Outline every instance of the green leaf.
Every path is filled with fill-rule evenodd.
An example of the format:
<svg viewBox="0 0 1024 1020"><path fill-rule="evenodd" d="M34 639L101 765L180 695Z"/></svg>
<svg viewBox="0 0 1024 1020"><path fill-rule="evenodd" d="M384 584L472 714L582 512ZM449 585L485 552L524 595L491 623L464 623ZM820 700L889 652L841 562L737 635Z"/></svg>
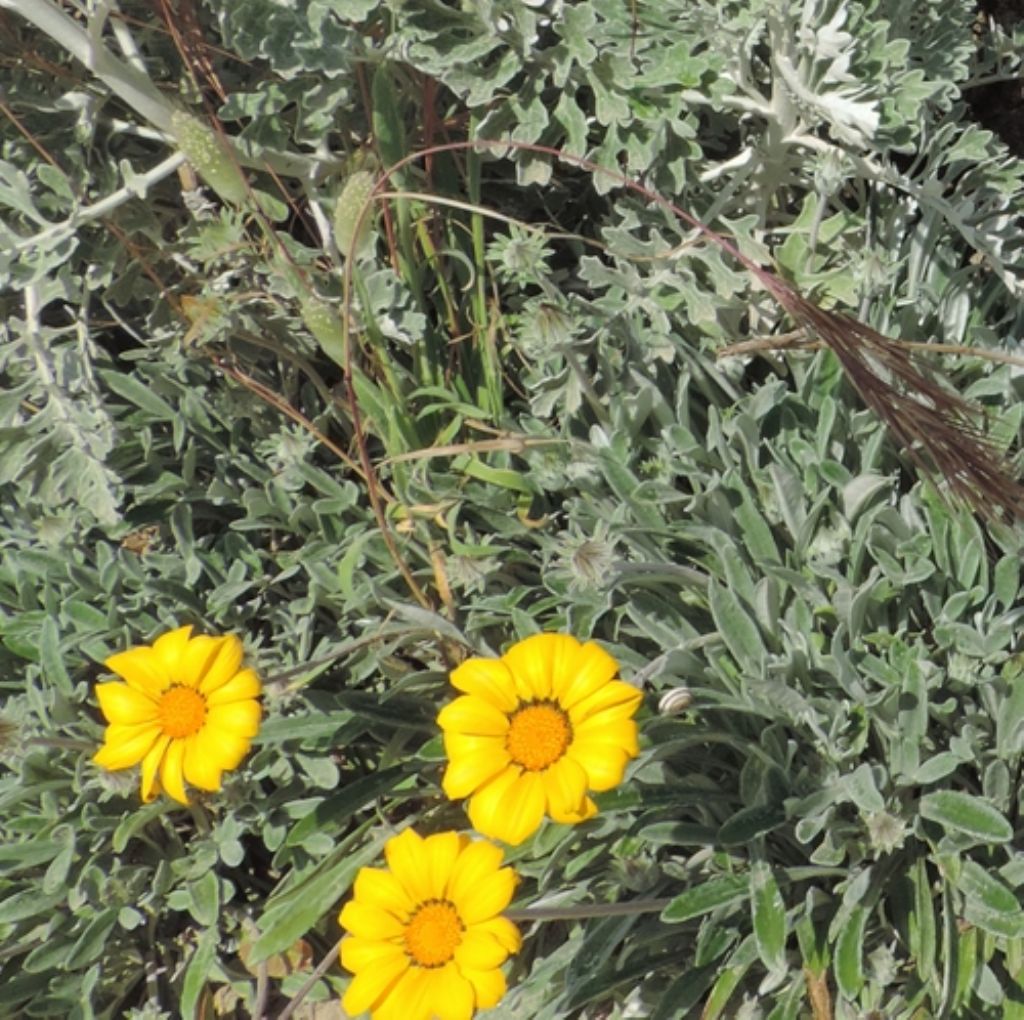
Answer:
<svg viewBox="0 0 1024 1020"><path fill-rule="evenodd" d="M849 999L855 1000L864 984L863 957L864 930L868 914L867 908L855 907L851 912L847 921L840 931L836 943L834 961L834 970L838 986L843 995Z"/></svg>
<svg viewBox="0 0 1024 1020"><path fill-rule="evenodd" d="M215 872L209 870L201 877L188 883L189 911L198 923L207 928L214 928L220 908L220 894L219 881Z"/></svg>
<svg viewBox="0 0 1024 1020"><path fill-rule="evenodd" d="M964 894L964 912L965 918L985 930L997 935L1016 938L1024 937L1024 911L1014 892L996 875L973 860L968 859L963 861L956 883L957 888Z"/></svg>
<svg viewBox="0 0 1024 1020"><path fill-rule="evenodd" d="M308 837L316 832L336 830L367 805L395 788L410 773L405 766L393 766L362 777L346 785L342 792L323 801L292 828L285 841L287 846L301 846Z"/></svg>
<svg viewBox="0 0 1024 1020"><path fill-rule="evenodd" d="M922 817L939 823L949 832L966 834L980 841L1004 843L1013 838L1013 827L998 810L982 799L959 791L937 791L923 796L918 807Z"/></svg>
<svg viewBox="0 0 1024 1020"><path fill-rule="evenodd" d="M104 371L99 374L112 390L146 412L152 419L171 421L176 417L177 412L162 398L155 393L152 388L141 381L133 374L114 371Z"/></svg>
<svg viewBox="0 0 1024 1020"><path fill-rule="evenodd" d="M674 897L661 913L661 919L667 923L679 923L705 914L722 907L739 904L749 896L750 884L748 876L736 874L713 878Z"/></svg>
<svg viewBox="0 0 1024 1020"><path fill-rule="evenodd" d="M95 916L87 925L69 953L69 962L73 962L74 970L82 969L103 953L107 938L117 921L119 909L115 907L108 907Z"/></svg>
<svg viewBox="0 0 1024 1020"><path fill-rule="evenodd" d="M166 800L159 799L150 804L140 806L124 815L115 829L111 838L111 844L114 851L119 854L124 850L130 840L155 818L163 814L169 809Z"/></svg>
<svg viewBox="0 0 1024 1020"><path fill-rule="evenodd" d="M920 746L927 730L928 718L928 696L925 678L917 662L910 661L903 679L898 705L897 732L892 751L892 765L894 774L906 781L913 781L920 762Z"/></svg>
<svg viewBox="0 0 1024 1020"><path fill-rule="evenodd" d="M786 914L784 902L769 865L761 860L752 865L750 876L750 892L754 935L760 960L770 972L784 972L786 967L785 951L786 933Z"/></svg>
<svg viewBox="0 0 1024 1020"><path fill-rule="evenodd" d="M29 888L3 898L0 902L0 924L9 924L38 915L42 916L47 914L57 903L66 898L66 894L61 893L53 894L45 894L34 888Z"/></svg>
<svg viewBox="0 0 1024 1020"><path fill-rule="evenodd" d="M936 924L934 904L934 895L929 878L927 862L920 857L915 862L910 874L911 881L913 885L913 904L909 919L909 941L911 952L919 977L926 985L934 979L936 972Z"/></svg>
<svg viewBox="0 0 1024 1020"><path fill-rule="evenodd" d="M66 696L73 693L73 685L66 668L60 646L60 633L55 619L48 615L43 621L39 636L40 661L46 681Z"/></svg>
<svg viewBox="0 0 1024 1020"><path fill-rule="evenodd" d="M373 125L374 136L383 166L387 170L405 155L406 149L404 124L399 106L398 97L392 79L392 66L386 61L382 61L378 65L372 81Z"/></svg>
<svg viewBox="0 0 1024 1020"><path fill-rule="evenodd" d="M207 928L200 935L185 971L182 987L181 1000L181 1013L184 1020L195 1020L198 1015L198 1006L201 994L214 966L218 941L218 933L216 928Z"/></svg>
<svg viewBox="0 0 1024 1020"><path fill-rule="evenodd" d="M729 589L718 584L712 579L709 583L709 603L713 619L720 636L740 666L759 674L762 668L765 654L764 641L757 625Z"/></svg>
<svg viewBox="0 0 1024 1020"><path fill-rule="evenodd" d="M288 948L311 929L325 913L334 908L350 886L359 868L375 858L389 833L378 831L366 845L356 850L370 823L365 823L310 872L271 897L259 922L261 933L252 946L252 961L257 963Z"/></svg>
<svg viewBox="0 0 1024 1020"><path fill-rule="evenodd" d="M718 831L717 841L726 846L745 845L757 836L777 828L786 821L785 809L780 805L752 805L741 809L724 822Z"/></svg>
<svg viewBox="0 0 1024 1020"><path fill-rule="evenodd" d="M757 957L757 950L753 937L748 937L739 945L730 958L726 967L709 994L701 1014L701 1020L716 1020L722 1013L736 989Z"/></svg>

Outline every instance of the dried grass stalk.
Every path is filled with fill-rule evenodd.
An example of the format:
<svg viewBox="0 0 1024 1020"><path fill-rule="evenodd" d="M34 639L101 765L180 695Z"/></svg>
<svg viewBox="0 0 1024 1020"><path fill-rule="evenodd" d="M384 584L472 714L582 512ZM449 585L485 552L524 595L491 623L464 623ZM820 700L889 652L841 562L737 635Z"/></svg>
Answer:
<svg viewBox="0 0 1024 1020"><path fill-rule="evenodd" d="M868 407L882 420L920 470L943 478L952 493L989 521L1024 519L1024 490L999 451L978 427L983 413L916 361L906 346L883 335L848 315L819 308L776 277L762 279L796 324L819 338L836 355L846 375Z"/></svg>

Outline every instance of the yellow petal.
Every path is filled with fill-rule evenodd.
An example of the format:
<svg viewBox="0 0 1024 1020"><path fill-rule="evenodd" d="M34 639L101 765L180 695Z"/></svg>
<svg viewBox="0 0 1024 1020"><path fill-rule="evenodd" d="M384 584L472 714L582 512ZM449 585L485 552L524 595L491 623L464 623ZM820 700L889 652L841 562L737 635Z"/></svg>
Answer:
<svg viewBox="0 0 1024 1020"><path fill-rule="evenodd" d="M362 867L357 875L353 890L355 899L373 905L391 913L401 920L407 920L411 914L415 905L403 887L390 872L382 869Z"/></svg>
<svg viewBox="0 0 1024 1020"><path fill-rule="evenodd" d="M346 904L339 915L339 920L342 927L353 935L361 939L382 941L399 938L404 934L405 926L393 914L374 905L353 899Z"/></svg>
<svg viewBox="0 0 1024 1020"><path fill-rule="evenodd" d="M538 634L516 643L501 657L514 678L520 700L548 699L552 696L553 667L563 668L566 659L573 654L579 643L572 636L556 634Z"/></svg>
<svg viewBox="0 0 1024 1020"><path fill-rule="evenodd" d="M161 657L149 646L141 646L114 655L105 660L104 665L138 691L155 701L171 683L171 677Z"/></svg>
<svg viewBox="0 0 1024 1020"><path fill-rule="evenodd" d="M510 768L475 793L469 802L468 813L474 828L483 835L502 840L511 845L518 845L538 829L543 818L546 798L541 777L534 773L516 774L521 770Z"/></svg>
<svg viewBox="0 0 1024 1020"><path fill-rule="evenodd" d="M630 757L629 745L625 746L604 740L591 740L574 740L567 752L566 758L578 762L587 774L587 783L590 790L601 792L610 790L621 783Z"/></svg>
<svg viewBox="0 0 1024 1020"><path fill-rule="evenodd" d="M553 692L559 703L568 710L603 687L617 675L619 667L615 659L594 642L588 642L582 646L578 645L571 659L566 659L563 667L555 670L553 680Z"/></svg>
<svg viewBox="0 0 1024 1020"><path fill-rule="evenodd" d="M456 757L484 752L495 754L505 751L506 735L476 735L449 731L444 734L444 745L446 753L450 759Z"/></svg>
<svg viewBox="0 0 1024 1020"><path fill-rule="evenodd" d="M222 687L234 678L239 672L244 651L242 643L235 635L229 635L221 638L221 643L216 653L199 682L198 686L201 693L208 695Z"/></svg>
<svg viewBox="0 0 1024 1020"><path fill-rule="evenodd" d="M577 743L584 745L592 742L610 744L620 747L629 757L634 757L639 753L636 724L631 718L607 720L608 713L601 713L574 727L574 738L566 753L570 753Z"/></svg>
<svg viewBox="0 0 1024 1020"><path fill-rule="evenodd" d="M433 1020L435 1013L433 1000L438 997L433 970L412 966L401 978L389 997L389 1006L393 1005L401 1010L399 1016L404 1020Z"/></svg>
<svg viewBox="0 0 1024 1020"><path fill-rule="evenodd" d="M466 840L457 833L449 831L429 836L424 841L424 858L422 866L426 873L429 889L429 896L433 899L445 899L455 863Z"/></svg>
<svg viewBox="0 0 1024 1020"><path fill-rule="evenodd" d="M437 717L437 721L442 730L481 736L504 736L508 729L509 724L508 717L487 701L467 694L457 698L442 709Z"/></svg>
<svg viewBox="0 0 1024 1020"><path fill-rule="evenodd" d="M381 962L379 966L370 967L359 972L351 982L343 998L343 1008L348 1015L353 1017L368 1010L374 1010L375 1016L378 1005L385 999L409 968L408 958L403 954Z"/></svg>
<svg viewBox="0 0 1024 1020"><path fill-rule="evenodd" d="M477 1008L484 1009L495 1006L504 995L507 987L506 980L502 971L497 969L480 971L467 968L463 970L463 975L473 986Z"/></svg>
<svg viewBox="0 0 1024 1020"><path fill-rule="evenodd" d="M576 810L558 814L552 811L551 816L553 820L563 824L578 824L592 818L598 813L596 803L589 797L584 797L583 800Z"/></svg>
<svg viewBox="0 0 1024 1020"><path fill-rule="evenodd" d="M547 810L553 820L566 823L575 823L581 819L587 788L587 775L581 764L565 756L541 774L547 801Z"/></svg>
<svg viewBox="0 0 1024 1020"><path fill-rule="evenodd" d="M102 711L108 722L131 725L156 722L158 715L157 703L150 697L125 683L116 681L97 684L95 690Z"/></svg>
<svg viewBox="0 0 1024 1020"><path fill-rule="evenodd" d="M192 785L207 791L218 791L221 787L221 776L223 771L216 757L207 752L201 733L186 738L183 765L185 779Z"/></svg>
<svg viewBox="0 0 1024 1020"><path fill-rule="evenodd" d="M161 735L152 748L147 752L142 761L141 776L141 797L144 803L152 801L156 795L158 787L156 781L157 771L171 738L166 735Z"/></svg>
<svg viewBox="0 0 1024 1020"><path fill-rule="evenodd" d="M248 738L255 736L258 732L262 714L260 702L254 700L232 701L225 704L209 705L205 726L211 729L225 734Z"/></svg>
<svg viewBox="0 0 1024 1020"><path fill-rule="evenodd" d="M363 939L351 936L345 938L342 942L340 956L342 966L348 970L357 973L365 969L385 965L389 961L399 958L407 963L407 957L401 946L393 942Z"/></svg>
<svg viewBox="0 0 1024 1020"><path fill-rule="evenodd" d="M198 689L225 642L226 638L200 635L189 640L179 666L179 672L173 677L176 683Z"/></svg>
<svg viewBox="0 0 1024 1020"><path fill-rule="evenodd" d="M256 672L248 668L239 671L226 683L207 696L207 703L211 706L237 701L254 699L261 694L261 684Z"/></svg>
<svg viewBox="0 0 1024 1020"><path fill-rule="evenodd" d="M231 770L237 767L249 751L252 742L247 738L205 725L193 738L196 756L202 756L213 766L222 771Z"/></svg>
<svg viewBox="0 0 1024 1020"><path fill-rule="evenodd" d="M448 965L435 974L432 994L434 1011L438 1020L471 1020L474 1012L475 993L472 986L461 974L458 967Z"/></svg>
<svg viewBox="0 0 1024 1020"><path fill-rule="evenodd" d="M512 759L499 741L495 741L495 747L470 755L450 756L450 760L444 775L442 786L446 795L451 799L462 799L486 783L509 765Z"/></svg>
<svg viewBox="0 0 1024 1020"><path fill-rule="evenodd" d="M415 904L419 904L430 898L429 882L422 866L424 853L423 848L424 840L411 828L388 840L384 849L386 861L392 873Z"/></svg>
<svg viewBox="0 0 1024 1020"><path fill-rule="evenodd" d="M183 762L185 747L185 741L172 739L162 759L160 767L160 782L163 789L170 797L182 804L188 804L188 799L184 788L183 769Z"/></svg>
<svg viewBox="0 0 1024 1020"><path fill-rule="evenodd" d="M592 717L611 713L610 718L625 718L633 715L642 701L642 695L639 690L622 681L614 680L603 685L575 704L568 712L575 728Z"/></svg>
<svg viewBox="0 0 1024 1020"><path fill-rule="evenodd" d="M153 643L153 650L164 665L165 671L169 676L174 676L179 673L182 660L192 632L192 625L187 625L164 634Z"/></svg>
<svg viewBox="0 0 1024 1020"><path fill-rule="evenodd" d="M388 991L386 996L372 1012L372 1020L434 1020L434 1014L430 1009L428 1000L433 984L430 977L434 971L422 969L414 965L406 970Z"/></svg>
<svg viewBox="0 0 1024 1020"><path fill-rule="evenodd" d="M448 897L455 906L465 925L470 926L491 918L503 911L511 901L517 879L512 869L501 867L503 856L502 850L494 844L481 840L468 843L462 850L448 888Z"/></svg>
<svg viewBox="0 0 1024 1020"><path fill-rule="evenodd" d="M514 681L504 661L494 659L470 658L451 673L450 680L453 686L467 694L472 695L491 704L504 714L513 712L518 703Z"/></svg>
<svg viewBox="0 0 1024 1020"><path fill-rule="evenodd" d="M494 917L474 925L474 930L480 930L488 932L505 950L506 954L518 953L522 943L522 936L516 925L505 917Z"/></svg>
<svg viewBox="0 0 1024 1020"><path fill-rule="evenodd" d="M454 958L460 967L483 970L499 967L509 955L502 945L488 933L479 929L470 929L463 933L461 943L456 947Z"/></svg>
<svg viewBox="0 0 1024 1020"><path fill-rule="evenodd" d="M142 760L160 736L159 725L149 723L134 725L113 724L107 728L105 735L105 743L93 757L93 761L98 765L109 770L117 770L133 766Z"/></svg>

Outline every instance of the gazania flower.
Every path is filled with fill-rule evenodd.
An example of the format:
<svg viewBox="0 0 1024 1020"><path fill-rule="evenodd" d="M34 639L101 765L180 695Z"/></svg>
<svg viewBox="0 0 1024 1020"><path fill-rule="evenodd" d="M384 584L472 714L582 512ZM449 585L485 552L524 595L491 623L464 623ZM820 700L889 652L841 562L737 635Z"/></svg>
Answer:
<svg viewBox="0 0 1024 1020"><path fill-rule="evenodd" d="M443 708L438 717L449 761L442 784L450 799L469 797L468 816L479 833L516 846L536 831L546 813L557 822L577 823L593 816L597 810L587 791L607 791L621 782L627 762L638 753L636 725L632 718L642 698L638 690L616 678L618 663L594 642L583 644L569 635L541 634L515 644L499 659L470 658L450 674L453 686L466 693Z"/></svg>
<svg viewBox="0 0 1024 1020"><path fill-rule="evenodd" d="M477 1009L494 1006L506 992L506 980L499 967L521 944L518 928L500 914L510 903L517 879L511 867L501 867L502 853L496 845L448 832L422 838L409 828L385 844L388 869L361 868L354 883L354 897L343 909L338 920L348 934L341 946L341 964L355 975L344 997L343 1009L352 1016L369 1010L375 1020L469 1020Z"/></svg>
<svg viewBox="0 0 1024 1020"><path fill-rule="evenodd" d="M97 684L96 691L101 709L108 722L104 743L93 759L98 765L115 771L142 763L141 793L144 801L152 800L161 788L177 801L188 804L184 782L206 791L220 790L222 772L235 768L247 753L261 720L260 682L253 670L240 668L244 649L238 637L191 636L191 626L185 626L159 637L152 646L139 646L106 659L105 666L124 680Z"/></svg>

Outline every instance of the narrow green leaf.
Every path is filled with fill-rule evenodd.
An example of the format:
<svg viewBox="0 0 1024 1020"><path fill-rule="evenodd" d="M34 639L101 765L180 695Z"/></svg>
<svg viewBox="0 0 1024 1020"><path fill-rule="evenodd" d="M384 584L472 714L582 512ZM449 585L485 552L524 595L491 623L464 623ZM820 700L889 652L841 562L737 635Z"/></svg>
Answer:
<svg viewBox="0 0 1024 1020"><path fill-rule="evenodd" d="M73 685L66 668L60 646L60 633L55 619L48 615L43 621L39 634L40 661L46 682L64 694L69 695L73 693Z"/></svg>
<svg viewBox="0 0 1024 1020"><path fill-rule="evenodd" d="M1005 759L1024 751L1024 677L1016 677L1008 682L1008 690L999 707L996 717L997 748L1000 756Z"/></svg>
<svg viewBox="0 0 1024 1020"><path fill-rule="evenodd" d="M712 580L709 584L709 606L717 629L730 652L741 667L760 673L764 658L764 642L759 629L731 591Z"/></svg>
<svg viewBox="0 0 1024 1020"><path fill-rule="evenodd" d="M920 979L927 985L935 979L936 971L936 924L933 893L929 879L927 863L923 858L918 858L910 873L914 893L913 902L913 909L909 919L909 938L912 956Z"/></svg>
<svg viewBox="0 0 1024 1020"><path fill-rule="evenodd" d="M864 983L863 958L863 943L864 929L868 914L867 908L855 907L840 932L836 942L834 964L834 971L838 986L843 995L852 1000L856 999Z"/></svg>
<svg viewBox="0 0 1024 1020"><path fill-rule="evenodd" d="M197 922L204 927L214 928L219 912L220 902L219 891L219 883L216 873L211 870L198 879L190 882L187 888L189 900L189 911Z"/></svg>
<svg viewBox="0 0 1024 1020"><path fill-rule="evenodd" d="M125 815L118 824L111 838L112 847L115 853L120 854L125 848L130 840L151 821L168 810L166 799L159 799L150 804L139 807Z"/></svg>
<svg viewBox="0 0 1024 1020"><path fill-rule="evenodd" d="M724 822L718 832L718 841L725 846L736 846L745 844L755 837L778 827L786 821L785 809L780 805L769 805L752 805L741 809Z"/></svg>
<svg viewBox="0 0 1024 1020"><path fill-rule="evenodd" d="M957 925L954 929L958 936L955 949L955 968L956 982L952 998L954 1009L963 1006L970 1000L978 966L979 932L977 928L972 927L962 930Z"/></svg>
<svg viewBox="0 0 1024 1020"><path fill-rule="evenodd" d="M397 95L391 76L392 72L391 65L386 61L382 61L378 65L372 81L373 122L373 131L379 153L384 167L388 168L405 156L405 132Z"/></svg>
<svg viewBox="0 0 1024 1020"><path fill-rule="evenodd" d="M742 532L745 546L756 562L771 562L778 563L780 559L777 546L770 528L748 493L744 490L741 504L735 510L734 517Z"/></svg>
<svg viewBox="0 0 1024 1020"><path fill-rule="evenodd" d="M959 791L938 791L922 796L919 806L921 817L940 823L947 831L963 833L981 841L990 841L1000 843L1008 842L1013 836L1012 826L998 810L982 799Z"/></svg>
<svg viewBox="0 0 1024 1020"><path fill-rule="evenodd" d="M132 374L111 370L100 373L105 382L113 391L144 411L151 417L158 420L173 420L177 413L166 401L155 393L152 388Z"/></svg>
<svg viewBox="0 0 1024 1020"><path fill-rule="evenodd" d="M650 1020L677 1020L701 1001L718 973L718 968L712 964L707 966L686 968L665 990L658 1000L653 1012L650 1016Z"/></svg>
<svg viewBox="0 0 1024 1020"><path fill-rule="evenodd" d="M319 831L332 830L377 798L393 790L409 773L404 766L394 766L370 774L347 784L342 792L321 802L317 807L293 826L285 841L287 846L299 846L312 834Z"/></svg>
<svg viewBox="0 0 1024 1020"><path fill-rule="evenodd" d="M11 924L20 920L38 915L45 916L60 901L66 899L66 892L55 894L41 894L39 890L34 888L28 888L21 891L5 897L0 902L0 924Z"/></svg>
<svg viewBox="0 0 1024 1020"><path fill-rule="evenodd" d="M74 945L69 955L75 969L82 969L102 954L110 931L116 923L119 911L117 907L110 907L103 910L90 921Z"/></svg>
<svg viewBox="0 0 1024 1020"><path fill-rule="evenodd" d="M749 896L749 879L744 875L727 875L711 879L700 885L687 890L674 898L662 912L661 919L667 923L679 923L710 912L715 909L740 903Z"/></svg>
<svg viewBox="0 0 1024 1020"><path fill-rule="evenodd" d="M496 468L486 464L478 458L474 457L464 463L456 465L467 475L496 486L527 494L533 494L534 490L526 477L519 472L509 469Z"/></svg>
<svg viewBox="0 0 1024 1020"><path fill-rule="evenodd" d="M377 856L387 834L379 833L369 844L354 852L352 848L362 839L370 823L365 823L343 842L311 872L279 894L272 896L260 921L261 934L252 946L252 961L257 963L287 948L312 928L324 914L336 906L351 885L359 868L367 864Z"/></svg>
<svg viewBox="0 0 1024 1020"><path fill-rule="evenodd" d="M972 860L968 859L963 861L955 884L964 896L964 918L986 932L1008 938L1024 938L1024 912L1014 892L995 874Z"/></svg>
<svg viewBox="0 0 1024 1020"><path fill-rule="evenodd" d="M767 863L759 861L753 864L750 875L750 889L753 929L759 956L769 972L781 972L785 970L786 915L784 902L771 870Z"/></svg>
<svg viewBox="0 0 1024 1020"><path fill-rule="evenodd" d="M757 949L752 937L747 937L737 948L729 959L728 965L715 984L707 998L701 1016L701 1020L715 1020L721 1015L729 1000L757 957Z"/></svg>
<svg viewBox="0 0 1024 1020"><path fill-rule="evenodd" d="M916 662L910 662L904 676L898 703L897 734L893 746L892 762L893 774L906 780L912 780L920 764L920 746L927 729L928 715L928 697L925 679L921 670Z"/></svg>
<svg viewBox="0 0 1024 1020"><path fill-rule="evenodd" d="M208 928L202 932L186 969L182 985L181 1002L181 1014L184 1020L194 1020L198 1015L199 1000L213 966L217 947L218 933L216 928Z"/></svg>

